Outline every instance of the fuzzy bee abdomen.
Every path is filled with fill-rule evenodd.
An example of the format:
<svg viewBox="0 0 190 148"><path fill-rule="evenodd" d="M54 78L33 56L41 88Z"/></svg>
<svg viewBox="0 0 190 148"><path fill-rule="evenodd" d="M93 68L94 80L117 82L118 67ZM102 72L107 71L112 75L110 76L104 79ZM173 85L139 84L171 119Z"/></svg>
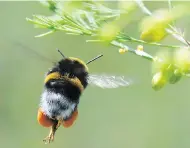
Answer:
<svg viewBox="0 0 190 148"><path fill-rule="evenodd" d="M75 110L77 106L77 104L68 100L63 94L55 93L50 91L44 90L44 91L41 97L40 107L43 112L50 118L56 120L66 120L71 117L72 114Z"/></svg>

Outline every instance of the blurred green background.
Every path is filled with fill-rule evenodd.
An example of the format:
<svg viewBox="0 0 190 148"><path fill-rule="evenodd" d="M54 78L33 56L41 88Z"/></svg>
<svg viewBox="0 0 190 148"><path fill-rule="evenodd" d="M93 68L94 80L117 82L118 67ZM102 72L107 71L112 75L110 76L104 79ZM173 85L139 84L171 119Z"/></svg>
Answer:
<svg viewBox="0 0 190 148"><path fill-rule="evenodd" d="M47 147L82 148L180 148L190 148L190 99L189 86L190 80L185 78L175 85L168 85L160 91L156 92L151 88L151 81L152 77L151 70L151 63L139 57L129 54L120 55L117 48L97 43L85 43L85 37L78 36L66 35L62 32L58 32L54 34L40 38L34 38L35 35L45 32L45 30L35 29L32 24L26 22L25 18L30 17L34 14L41 14L48 15L51 13L38 2L0 2L0 79L1 83L0 88L0 147L13 148L43 148ZM133 84L129 87L125 88L111 89L103 89L90 86L88 87L81 98L79 109L79 115L78 119L73 127L67 129L61 128L57 131L54 143L45 146L42 140L49 133L49 129L42 127L38 124L36 119L40 96L43 88L43 81L45 72L52 66L51 62L45 60L34 52L33 49L39 54L54 61L60 60L61 56L56 52L55 48L59 48L66 56L72 56L80 58L86 61L103 52L104 57L88 66L91 73L105 73L117 75L123 75L133 80ZM138 23L136 22L127 26L127 32L132 36L139 38ZM152 10L159 8L167 8L167 2L144 2ZM187 18L182 18L177 25L184 28L188 39L190 20ZM153 54L162 48L152 46L144 46L145 50ZM163 42L169 44L177 44L177 41L168 36ZM128 45L135 48L137 44L128 43ZM113 5L112 1L109 5ZM189 6L190 2L186 2ZM21 46L22 43L26 47Z"/></svg>

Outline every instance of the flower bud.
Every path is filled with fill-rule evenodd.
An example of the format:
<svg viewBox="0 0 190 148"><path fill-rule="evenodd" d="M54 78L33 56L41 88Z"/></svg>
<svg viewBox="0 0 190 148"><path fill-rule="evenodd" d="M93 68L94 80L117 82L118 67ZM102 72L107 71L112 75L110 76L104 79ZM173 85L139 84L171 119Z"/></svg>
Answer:
<svg viewBox="0 0 190 148"><path fill-rule="evenodd" d="M181 79L182 75L181 71L179 69L175 69L177 70L174 70L173 74L168 78L168 82L171 84L175 84L176 83Z"/></svg>
<svg viewBox="0 0 190 148"><path fill-rule="evenodd" d="M154 62L152 64L152 72L155 73L158 71L166 71L171 64L172 62L171 53L167 50L161 50L163 51L159 51L156 55L156 57L157 57L159 58L155 58Z"/></svg>
<svg viewBox="0 0 190 148"><path fill-rule="evenodd" d="M128 51L127 49L120 48L119 51L120 54L122 54Z"/></svg>
<svg viewBox="0 0 190 148"><path fill-rule="evenodd" d="M150 42L157 42L163 39L167 34L167 33L164 28L152 28L154 29L145 30L142 32L140 37L143 41Z"/></svg>
<svg viewBox="0 0 190 148"><path fill-rule="evenodd" d="M157 42L163 39L167 34L166 30L165 29L168 23L170 23L172 19L171 18L169 11L164 9L160 9L162 10L158 10L153 13L152 16L145 17L142 21L141 26L141 32L142 30L141 36L140 38L145 41L148 42Z"/></svg>
<svg viewBox="0 0 190 148"><path fill-rule="evenodd" d="M165 85L167 81L165 76L163 72L161 71L157 73L153 76L152 83L152 88L157 91L158 90L160 90L163 86L164 88L164 84Z"/></svg>
<svg viewBox="0 0 190 148"><path fill-rule="evenodd" d="M185 73L189 71L190 67L190 53L189 49L185 48L180 48L182 49L177 49L174 55L174 61L177 66L179 66L182 71L183 72Z"/></svg>
<svg viewBox="0 0 190 148"><path fill-rule="evenodd" d="M188 14L189 14L189 10L188 6L184 5L177 5L169 11L168 9L160 9L153 12L151 16L148 16L146 17L142 20L140 28L142 33L141 34L141 39L147 42L157 42L163 39L167 34L166 27L168 27L168 23L169 25L171 22L176 20Z"/></svg>
<svg viewBox="0 0 190 148"><path fill-rule="evenodd" d="M143 51L143 46L142 45L138 45L137 48L137 50L142 51Z"/></svg>

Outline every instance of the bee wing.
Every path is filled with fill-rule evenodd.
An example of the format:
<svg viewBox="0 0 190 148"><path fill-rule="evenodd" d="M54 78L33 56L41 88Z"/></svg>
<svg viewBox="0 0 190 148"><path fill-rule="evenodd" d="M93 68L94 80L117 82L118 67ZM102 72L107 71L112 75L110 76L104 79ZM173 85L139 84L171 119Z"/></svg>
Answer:
<svg viewBox="0 0 190 148"><path fill-rule="evenodd" d="M126 78L123 76L106 75L102 75L90 74L88 78L88 83L91 85L97 86L103 88L112 88L125 87L130 85L131 83L132 85L132 81L131 80Z"/></svg>
<svg viewBox="0 0 190 148"><path fill-rule="evenodd" d="M18 41L11 41L15 48L15 46L21 47L19 48L25 52L27 53L25 54L32 56L30 55L35 55L36 56L35 59L41 60L46 62L55 64L57 62L54 62L50 59L42 55L35 50L29 46Z"/></svg>

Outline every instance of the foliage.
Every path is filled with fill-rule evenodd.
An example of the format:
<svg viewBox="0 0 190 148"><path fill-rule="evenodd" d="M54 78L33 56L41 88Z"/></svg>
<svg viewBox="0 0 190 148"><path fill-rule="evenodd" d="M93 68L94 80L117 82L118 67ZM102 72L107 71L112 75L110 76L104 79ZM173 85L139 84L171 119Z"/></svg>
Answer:
<svg viewBox="0 0 190 148"><path fill-rule="evenodd" d="M50 16L38 15L33 15L33 19L27 18L27 20L35 25L35 27L48 29L49 31L35 37L41 37L48 35L57 31L62 31L70 35L79 35L90 36L94 39L90 40L87 40L87 42L104 42L120 48L118 52L123 53L130 52L136 55L149 60L153 63L153 72L154 74L152 82L152 87L156 90L158 90L164 86L167 82L173 84L179 81L182 76L188 76L190 73L190 63L189 59L190 54L189 47L189 42L185 39L184 34L175 25L175 21L184 16L189 15L188 11L188 7L184 5L177 5L173 8L170 1L168 1L169 9L159 9L151 13L141 0L129 1L123 1L119 2L119 7L114 9L107 6L105 2L91 1L56 1L50 0L48 1L41 1L41 3L54 13ZM146 15L142 17L140 30L141 30L140 40L128 35L123 30L126 25L133 21L133 17L134 13L139 10L141 11ZM155 57L151 55L143 50L143 46L138 46L137 49L133 49L126 45L127 42L135 42L140 44L147 45L155 46L177 50L173 56L165 52L161 52ZM177 46L175 45L165 45L159 42L163 39L169 35L170 35L181 42L182 44Z"/></svg>

